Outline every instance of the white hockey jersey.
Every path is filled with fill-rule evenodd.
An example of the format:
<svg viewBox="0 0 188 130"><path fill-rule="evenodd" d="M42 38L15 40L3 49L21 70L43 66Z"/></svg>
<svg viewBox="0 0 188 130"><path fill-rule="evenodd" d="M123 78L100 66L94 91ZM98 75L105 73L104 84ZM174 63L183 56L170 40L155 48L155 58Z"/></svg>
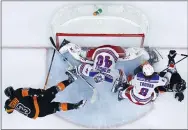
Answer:
<svg viewBox="0 0 188 130"><path fill-rule="evenodd" d="M94 61L94 64L92 66L89 64L83 64L78 67L79 68L79 72L86 76L88 76L93 77L99 73L103 74L105 78L104 81L106 81L112 83L114 80L115 79L120 77L119 70L115 69L115 65L119 57L119 55L112 47L108 47L104 46L106 47L100 47L96 49L91 53L89 54L92 54L90 60Z"/></svg>
<svg viewBox="0 0 188 130"><path fill-rule="evenodd" d="M136 74L131 82L131 85L133 85L133 88L131 92L130 93L131 98L135 100L133 101L136 102L146 103L153 99L153 97L155 93L154 89L159 86L163 86L167 83L167 79L163 77L161 77L157 74L155 74L149 79L145 78L144 74L141 72L137 74Z"/></svg>
<svg viewBox="0 0 188 130"><path fill-rule="evenodd" d="M92 60L94 60L94 62L93 69L98 70L103 73L108 73L110 70L115 68L115 64L117 61L119 57L118 53L116 51L109 47L103 47L105 48L100 48L96 49L93 55L92 56Z"/></svg>

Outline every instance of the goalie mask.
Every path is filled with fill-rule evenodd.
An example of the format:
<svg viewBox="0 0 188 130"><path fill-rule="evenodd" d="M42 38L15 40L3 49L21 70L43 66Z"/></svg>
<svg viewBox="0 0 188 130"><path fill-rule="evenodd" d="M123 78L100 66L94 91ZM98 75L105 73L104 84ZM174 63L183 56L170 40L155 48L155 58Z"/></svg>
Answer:
<svg viewBox="0 0 188 130"><path fill-rule="evenodd" d="M154 72L154 68L149 64L145 64L142 69L143 74L146 76L151 76Z"/></svg>

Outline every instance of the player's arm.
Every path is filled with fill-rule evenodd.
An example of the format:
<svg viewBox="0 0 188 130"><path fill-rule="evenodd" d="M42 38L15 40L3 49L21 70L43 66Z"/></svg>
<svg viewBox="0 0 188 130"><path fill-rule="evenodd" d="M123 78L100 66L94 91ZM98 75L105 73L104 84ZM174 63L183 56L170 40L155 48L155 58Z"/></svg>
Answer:
<svg viewBox="0 0 188 130"><path fill-rule="evenodd" d="M77 60L82 62L83 63L93 64L93 61L89 60L84 56L86 56L86 52L82 50L78 51L73 50L73 49L70 48L68 49L70 54Z"/></svg>
<svg viewBox="0 0 188 130"><path fill-rule="evenodd" d="M136 87L137 83L137 74L133 76L131 75L127 76L127 82L128 84L133 86Z"/></svg>
<svg viewBox="0 0 188 130"><path fill-rule="evenodd" d="M93 61L91 61L86 58L86 54L87 52L81 49L81 47L76 44L72 43L68 41L67 42L66 44L61 46L59 51L62 55L63 54L67 52L69 52L75 59L84 63L93 64Z"/></svg>
<svg viewBox="0 0 188 130"><path fill-rule="evenodd" d="M125 54L126 53L124 57L122 58L117 59L120 61L124 60L122 61L125 61L133 60L141 56L144 56L142 57L146 60L149 60L149 56L145 49L141 48L129 48L125 50Z"/></svg>

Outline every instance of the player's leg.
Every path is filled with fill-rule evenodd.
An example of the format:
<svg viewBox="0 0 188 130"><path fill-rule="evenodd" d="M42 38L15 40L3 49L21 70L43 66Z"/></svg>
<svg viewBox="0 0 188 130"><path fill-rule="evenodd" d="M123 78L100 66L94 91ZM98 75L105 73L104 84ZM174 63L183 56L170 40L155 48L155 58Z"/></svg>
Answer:
<svg viewBox="0 0 188 130"><path fill-rule="evenodd" d="M145 49L147 52L149 56L149 58L148 62L152 65L158 62L159 62L158 54L157 53L154 49L147 47L145 47Z"/></svg>
<svg viewBox="0 0 188 130"><path fill-rule="evenodd" d="M130 98L130 92L133 88L133 86L129 86L131 85L125 83L124 85L123 83L123 87L119 90L118 95L118 101L120 101L124 99Z"/></svg>
<svg viewBox="0 0 188 130"><path fill-rule="evenodd" d="M123 70L119 69L115 72L117 72L117 76L115 75L113 75L113 76L115 80L112 87L111 92L116 93L118 90L123 84L123 83L127 82L127 79L125 73L124 74Z"/></svg>
<svg viewBox="0 0 188 130"><path fill-rule="evenodd" d="M77 103L66 103L54 102L48 103L44 102L40 102L39 106L40 108L39 117L43 117L57 112L58 111L67 111L71 110L78 109L84 106L86 102L86 100L82 100Z"/></svg>
<svg viewBox="0 0 188 130"><path fill-rule="evenodd" d="M72 75L69 75L67 80L62 81L60 82L56 85L51 87L44 91L43 98L45 101L46 102L50 102L54 99L56 94L61 91L62 91L73 82L77 79L73 77L70 76Z"/></svg>
<svg viewBox="0 0 188 130"><path fill-rule="evenodd" d="M72 69L67 71L75 75L81 75L93 77L95 75L99 73L100 72L94 72L93 70L93 66L92 66L89 64L83 63L81 64L77 67L76 67Z"/></svg>

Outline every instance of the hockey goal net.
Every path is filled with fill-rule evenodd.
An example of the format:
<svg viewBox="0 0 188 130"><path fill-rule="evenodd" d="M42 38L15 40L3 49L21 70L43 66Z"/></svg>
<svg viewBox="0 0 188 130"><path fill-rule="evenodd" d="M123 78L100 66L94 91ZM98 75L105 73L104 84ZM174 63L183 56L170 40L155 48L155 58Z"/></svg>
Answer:
<svg viewBox="0 0 188 130"><path fill-rule="evenodd" d="M139 10L131 6L116 4L98 4L100 5L94 4L85 4L83 5L76 5L66 6L58 10L53 16L51 23L51 28L52 34L56 40L56 45L59 46L64 39L66 39L83 47L95 47L108 44L109 45L113 45L125 47L143 47L145 43L144 42L148 32L148 21L146 16ZM100 11L98 15L92 15L96 11Z"/></svg>

